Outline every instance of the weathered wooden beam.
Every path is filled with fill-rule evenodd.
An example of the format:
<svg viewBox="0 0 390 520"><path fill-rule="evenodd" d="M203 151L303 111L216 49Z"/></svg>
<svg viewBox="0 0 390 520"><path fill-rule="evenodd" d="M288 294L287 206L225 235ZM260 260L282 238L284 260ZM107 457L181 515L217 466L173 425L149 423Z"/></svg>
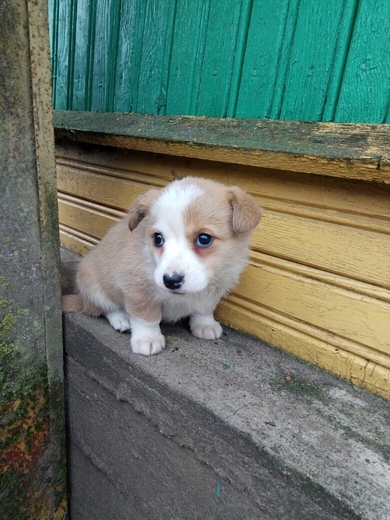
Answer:
<svg viewBox="0 0 390 520"><path fill-rule="evenodd" d="M226 119L183 116L164 116L91 112L57 111L54 118L57 137L67 137L77 141L137 150L268 168L344 178L390 183L390 127L386 125L320 123L255 119Z"/></svg>

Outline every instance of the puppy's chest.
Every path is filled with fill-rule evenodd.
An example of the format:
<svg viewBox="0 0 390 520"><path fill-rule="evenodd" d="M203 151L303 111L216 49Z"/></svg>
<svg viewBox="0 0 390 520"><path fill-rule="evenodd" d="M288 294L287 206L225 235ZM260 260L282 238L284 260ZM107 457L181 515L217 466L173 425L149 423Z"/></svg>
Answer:
<svg viewBox="0 0 390 520"><path fill-rule="evenodd" d="M189 303L185 302L164 302L162 305L162 320L166 322L174 322L195 312L198 312L194 305L190 305Z"/></svg>
<svg viewBox="0 0 390 520"><path fill-rule="evenodd" d="M171 298L162 302L162 320L166 322L175 322L187 316L197 313L203 314L209 310L205 308L210 306L212 298L202 297L198 294L196 297L186 298L187 297L178 296Z"/></svg>

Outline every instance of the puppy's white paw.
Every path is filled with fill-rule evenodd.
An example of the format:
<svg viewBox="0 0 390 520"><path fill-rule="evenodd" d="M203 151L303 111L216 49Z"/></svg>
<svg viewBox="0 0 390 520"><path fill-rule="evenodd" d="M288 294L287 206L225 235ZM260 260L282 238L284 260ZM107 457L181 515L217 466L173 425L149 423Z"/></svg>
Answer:
<svg viewBox="0 0 390 520"><path fill-rule="evenodd" d="M159 321L153 322L147 322L141 319L131 316L131 323L132 334L130 344L133 352L147 356L159 353L165 348L165 339L161 332L159 325Z"/></svg>
<svg viewBox="0 0 390 520"><path fill-rule="evenodd" d="M131 339L131 348L134 353L149 356L156 354L162 351L165 347L165 337L161 334L155 336L133 337Z"/></svg>
<svg viewBox="0 0 390 520"><path fill-rule="evenodd" d="M213 315L193 315L190 319L190 327L192 334L196 337L200 339L206 339L210 340L219 339L222 334L222 328L220 324L213 318Z"/></svg>
<svg viewBox="0 0 390 520"><path fill-rule="evenodd" d="M106 317L109 322L114 329L118 331L122 332L130 330L131 327L130 322L130 318L128 314L122 311L115 311L106 314Z"/></svg>

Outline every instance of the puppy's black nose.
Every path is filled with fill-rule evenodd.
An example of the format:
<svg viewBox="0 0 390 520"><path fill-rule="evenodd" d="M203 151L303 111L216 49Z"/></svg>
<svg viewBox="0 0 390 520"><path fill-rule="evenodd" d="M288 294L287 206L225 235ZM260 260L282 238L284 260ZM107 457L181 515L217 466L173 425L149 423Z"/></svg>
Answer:
<svg viewBox="0 0 390 520"><path fill-rule="evenodd" d="M164 274L163 279L164 284L167 288L172 290L179 289L182 285L184 281L184 276L176 272L175 271L172 275Z"/></svg>

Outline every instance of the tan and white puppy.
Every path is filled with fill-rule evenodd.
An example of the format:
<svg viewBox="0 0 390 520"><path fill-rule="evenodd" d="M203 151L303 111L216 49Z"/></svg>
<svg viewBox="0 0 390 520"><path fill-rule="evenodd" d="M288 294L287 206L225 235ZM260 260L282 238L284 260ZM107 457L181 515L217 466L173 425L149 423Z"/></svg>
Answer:
<svg viewBox="0 0 390 520"><path fill-rule="evenodd" d="M81 260L77 274L78 295L64 297L63 310L71 312L82 312L94 316L104 315L115 329L121 331L132 330L131 345L133 352L149 356L159 352L165 347L165 340L160 329L160 321L174 322L184 317L190 316L190 327L192 334L198 338L217 339L223 334L220 324L212 317L219 300L236 285L247 262L249 247L250 233L260 221L262 212L255 199L238 187L228 187L210 180L188 177L173 182L162 190L152 189L136 199L127 216L110 229L101 242Z"/></svg>

